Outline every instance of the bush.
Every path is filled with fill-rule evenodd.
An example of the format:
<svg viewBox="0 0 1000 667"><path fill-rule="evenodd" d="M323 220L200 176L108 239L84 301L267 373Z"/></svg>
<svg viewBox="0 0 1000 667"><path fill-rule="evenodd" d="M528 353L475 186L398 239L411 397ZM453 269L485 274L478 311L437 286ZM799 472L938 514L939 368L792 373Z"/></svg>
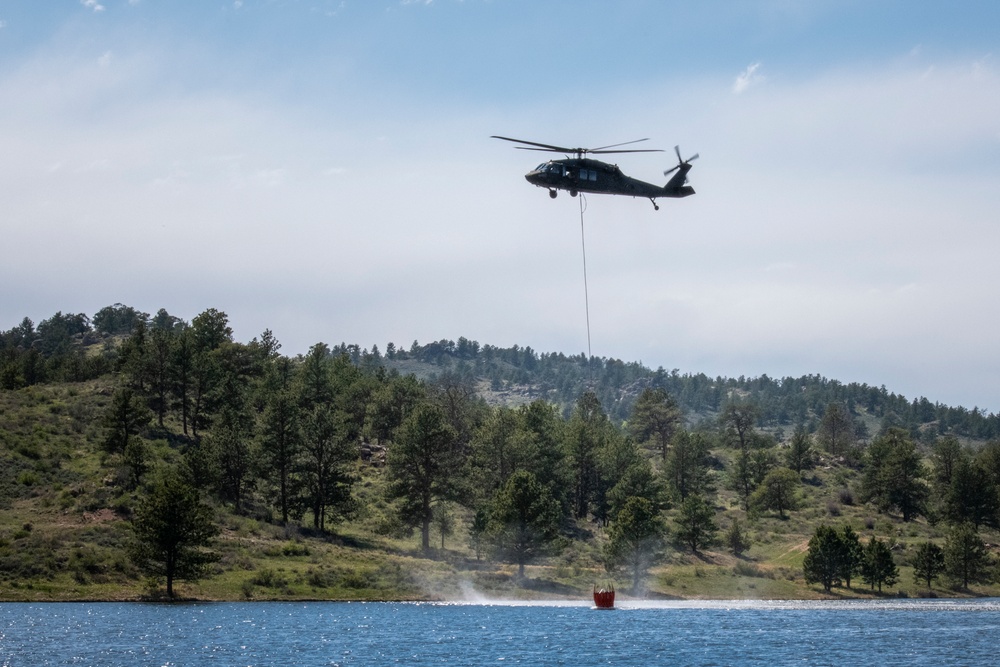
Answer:
<svg viewBox="0 0 1000 667"><path fill-rule="evenodd" d="M24 471L18 475L17 482L24 486L34 486L40 483L39 475L33 471Z"/></svg>
<svg viewBox="0 0 1000 667"><path fill-rule="evenodd" d="M308 545L296 542L288 542L282 547L281 552L284 556L308 556L310 552Z"/></svg>
<svg viewBox="0 0 1000 667"><path fill-rule="evenodd" d="M267 588L283 588L288 585L288 581L278 572L269 568L265 568L261 570L249 580L251 584Z"/></svg>

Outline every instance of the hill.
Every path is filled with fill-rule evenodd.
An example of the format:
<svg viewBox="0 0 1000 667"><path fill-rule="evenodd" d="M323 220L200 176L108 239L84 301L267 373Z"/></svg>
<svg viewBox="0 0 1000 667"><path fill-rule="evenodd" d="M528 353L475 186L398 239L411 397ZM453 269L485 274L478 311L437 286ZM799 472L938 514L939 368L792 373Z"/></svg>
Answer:
<svg viewBox="0 0 1000 667"><path fill-rule="evenodd" d="M873 595L858 584L828 592L804 579L802 561L818 525L852 526L863 540L891 540L901 579L886 595L979 595L999 592L992 584L924 586L913 583L912 564L918 544L945 544L954 523L941 476L945 444L988 473L998 417L812 376L783 380L709 378L609 360L536 353L529 348L498 349L463 339L413 346L408 351L319 346L296 358L282 357L267 333L247 344L232 342L224 313L208 310L189 324L161 312L152 319L119 304L91 317L64 315L3 333L0 341L0 600L143 599L162 597L162 580L149 578L130 557L135 511L154 488L160 470L183 469L211 508L219 534L209 548L219 557L204 577L178 585L182 596L201 599L469 599L477 597L586 597L594 583L614 580L623 592L656 597L785 598ZM436 501L433 517L413 522L389 460L401 448L404 413L428 405L446 421L462 460L450 475L463 483ZM508 467L533 471L560 506L559 537L525 562L525 577L518 576L517 562L476 526L479 513L496 508ZM624 499L641 496L655 499L669 534L634 591L626 565L615 565L608 549ZM896 505L871 492L871 471L881 462L873 454L889 435L915 446L927 507L906 522ZM339 471L348 495L317 500L308 461L312 413L331 405L349 454ZM281 395L295 400L300 448L291 475L298 486L283 521L272 448L274 417ZM683 492L677 482L676 453L701 442L696 496L707 499L715 539L692 548L685 540ZM791 465L792 452L804 442L809 448L787 511L752 498L740 480L760 489L768 472ZM641 434L641 404L660 389L683 420L675 425L667 449ZM122 442L140 443L138 459L115 447L113 413L126 393L149 413ZM593 443L593 488L579 496L581 442ZM737 521L751 541L746 552L734 556L725 535ZM996 508L980 528L986 542L998 543ZM184 346L190 342L194 361L186 384L180 381ZM831 436L831 416L846 415L847 433ZM740 430L732 409L750 409Z"/></svg>

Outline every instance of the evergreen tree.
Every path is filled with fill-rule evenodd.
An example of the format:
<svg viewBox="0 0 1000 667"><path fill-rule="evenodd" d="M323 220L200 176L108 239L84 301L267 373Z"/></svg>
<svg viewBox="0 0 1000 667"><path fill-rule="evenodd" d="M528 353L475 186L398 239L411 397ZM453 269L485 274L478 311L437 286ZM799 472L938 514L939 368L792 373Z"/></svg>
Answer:
<svg viewBox="0 0 1000 667"><path fill-rule="evenodd" d="M307 501L312 512L314 529L325 531L328 519L348 517L355 509L352 489L355 479L351 471L358 454L354 441L346 435L345 414L328 404L315 406L304 416L302 434L302 455L300 473ZM428 506L428 527L431 517L430 506Z"/></svg>
<svg viewBox="0 0 1000 667"><path fill-rule="evenodd" d="M690 495L680 506L678 515L676 519L677 527L675 533L678 540L696 554L700 548L706 547L714 543L717 527L714 521L714 508L700 496Z"/></svg>
<svg viewBox="0 0 1000 667"><path fill-rule="evenodd" d="M946 541L944 549L945 572L950 580L957 586L967 590L970 583L989 583L994 580L993 564L986 546L975 528L969 522L953 528Z"/></svg>
<svg viewBox="0 0 1000 667"><path fill-rule="evenodd" d="M593 499L592 515L598 522L608 522L620 508L628 494L633 493L647 497L652 502L662 504L662 488L649 460L645 458L633 442L608 424L601 446L597 453L597 473Z"/></svg>
<svg viewBox="0 0 1000 667"><path fill-rule="evenodd" d="M189 328L182 326L174 338L171 348L171 359L169 379L174 408L180 412L183 434L187 437L192 421L192 401L194 381L195 351L193 334Z"/></svg>
<svg viewBox="0 0 1000 667"><path fill-rule="evenodd" d="M475 552L477 562L481 559L484 545L487 535L489 516L488 510L484 507L480 507L475 513L469 527L469 545Z"/></svg>
<svg viewBox="0 0 1000 667"><path fill-rule="evenodd" d="M366 410L365 429L368 436L383 444L391 439L394 432L426 396L425 389L413 375L391 378L373 393Z"/></svg>
<svg viewBox="0 0 1000 667"><path fill-rule="evenodd" d="M839 584L844 567L844 546L841 536L834 528L824 525L820 525L816 529L808 544L808 550L803 560L803 569L806 583L820 583L827 592L831 591L832 587Z"/></svg>
<svg viewBox="0 0 1000 667"><path fill-rule="evenodd" d="M914 570L914 579L916 583L924 582L929 590L934 580L945 571L945 560L944 553L941 547L931 542L924 542L917 546L912 563Z"/></svg>
<svg viewBox="0 0 1000 667"><path fill-rule="evenodd" d="M705 434L680 430L675 433L672 442L672 446L665 463L664 472L675 496L682 502L690 495L704 495L711 491L709 483L710 455L708 438Z"/></svg>
<svg viewBox="0 0 1000 667"><path fill-rule="evenodd" d="M842 404L835 402L828 404L821 421L818 433L818 438L821 444L832 454L836 456L847 454L850 448L854 443L854 424L849 412Z"/></svg>
<svg viewBox="0 0 1000 667"><path fill-rule="evenodd" d="M500 406L493 409L476 431L471 442L476 489L485 497L490 497L503 485L514 472L529 468L531 455L529 439L525 437L521 429L518 414L514 409L504 406Z"/></svg>
<svg viewBox="0 0 1000 667"><path fill-rule="evenodd" d="M287 524L294 497L297 492L297 477L294 473L302 451L302 442L300 432L298 407L291 392L286 389L279 389L270 395L262 417L262 424L260 433L262 472L262 476L274 483L278 488L277 505L281 514L282 523Z"/></svg>
<svg viewBox="0 0 1000 667"><path fill-rule="evenodd" d="M749 402L732 402L725 406L720 417L724 438L729 442L730 446L735 446L746 456L751 448L755 445L756 437L755 427L760 415L760 410L756 404Z"/></svg>
<svg viewBox="0 0 1000 667"><path fill-rule="evenodd" d="M519 421L526 448L531 452L531 465L529 469L550 492L559 503L564 517L571 515L571 472L566 458L565 441L565 422L560 416L555 406L543 400L537 400L518 409Z"/></svg>
<svg viewBox="0 0 1000 667"><path fill-rule="evenodd" d="M661 455L662 460L666 461L668 454L668 447L676 430L682 419L681 411L675 399L662 388L645 388L635 403L627 425L631 434L638 443L653 443Z"/></svg>
<svg viewBox="0 0 1000 667"><path fill-rule="evenodd" d="M851 581L854 575L859 573L864 559L864 551L858 535L850 525L845 525L840 534L842 552L840 576L842 577L847 588L851 588Z"/></svg>
<svg viewBox="0 0 1000 667"><path fill-rule="evenodd" d="M947 491L951 486L954 472L958 464L969 457L963 449L957 439L953 437L945 437L937 440L934 446L931 458L933 463L933 479L935 487L941 496L947 495Z"/></svg>
<svg viewBox="0 0 1000 667"><path fill-rule="evenodd" d="M435 504L433 511L433 524L437 529L441 539L441 550L444 551L446 538L453 533L455 520L454 516L446 502L439 502Z"/></svg>
<svg viewBox="0 0 1000 667"><path fill-rule="evenodd" d="M661 480L648 460L641 457L629 466L607 493L608 515L614 523L614 519L621 511L630 498L638 497L648 500L655 510L666 509L668 505L666 492Z"/></svg>
<svg viewBox="0 0 1000 667"><path fill-rule="evenodd" d="M430 549L429 535L434 503L441 500L459 500L463 490L462 477L463 457L457 444L455 432L447 422L440 408L421 402L405 419L396 431L392 444L388 451L388 475L390 479L389 497L401 500L400 513L404 524L421 528L421 546L425 551Z"/></svg>
<svg viewBox="0 0 1000 667"><path fill-rule="evenodd" d="M523 580L525 564L549 549L557 540L560 512L558 504L547 490L538 481L533 474L527 471L520 471L513 474L495 496L491 505L487 530L501 558L518 564L518 577Z"/></svg>
<svg viewBox="0 0 1000 667"><path fill-rule="evenodd" d="M751 497L751 506L758 510L770 510L778 512L779 518L786 519L785 511L797 510L800 504L798 493L801 483L799 474L788 468L777 468L770 471Z"/></svg>
<svg viewBox="0 0 1000 667"><path fill-rule="evenodd" d="M926 502L930 493L925 482L926 472L913 442L904 430L892 427L887 433L873 441L867 452L862 482L862 494L865 500L874 503L881 513L896 510L902 515L903 521L907 522L919 515L926 514Z"/></svg>
<svg viewBox="0 0 1000 667"><path fill-rule="evenodd" d="M840 531L826 525L819 525L808 543L808 550L803 562L803 570L807 583L820 583L827 592L842 582L850 589L851 578L860 570L863 557L863 549L857 535L850 526L846 526Z"/></svg>
<svg viewBox="0 0 1000 667"><path fill-rule="evenodd" d="M725 542L728 549L734 556L741 557L750 548L751 544L749 536L743 529L738 519L734 519L727 532L725 538Z"/></svg>
<svg viewBox="0 0 1000 667"><path fill-rule="evenodd" d="M223 498L232 502L236 513L242 513L244 497L254 481L251 474L256 466L257 449L250 434L232 417L221 420L223 421L201 445L209 450L214 460L214 468L217 472L220 493Z"/></svg>
<svg viewBox="0 0 1000 667"><path fill-rule="evenodd" d="M647 498L631 497L626 500L615 517L609 532L609 540L605 547L605 556L609 564L613 566L626 565L632 576L632 590L634 595L639 592L641 579L663 546L663 537L667 529L655 506Z"/></svg>
<svg viewBox="0 0 1000 667"><path fill-rule="evenodd" d="M949 485L945 492L943 512L946 519L953 524L971 523L976 530L983 526L1000 527L1000 493L987 472L977 462L968 458L963 458L954 464Z"/></svg>
<svg viewBox="0 0 1000 667"><path fill-rule="evenodd" d="M877 586L878 592L882 593L882 586L894 586L898 580L898 568L893 559L891 543L887 543L872 537L864 548L860 569L862 580L869 584L874 591Z"/></svg>
<svg viewBox="0 0 1000 667"><path fill-rule="evenodd" d="M566 431L566 447L567 457L573 476L573 501L574 515L578 518L584 518L589 514L598 493L599 476L598 463L599 452L604 445L610 428L610 423L596 395L592 392L586 392L578 400L572 417Z"/></svg>
<svg viewBox="0 0 1000 667"><path fill-rule="evenodd" d="M165 417L169 406L169 398L171 386L171 359L173 343L173 334L169 331L162 329L154 329L150 332L149 341L149 389L151 405L156 414L158 426L163 430Z"/></svg>
<svg viewBox="0 0 1000 667"><path fill-rule="evenodd" d="M206 550L218 530L214 524L211 509L200 501L198 491L180 478L176 471L168 471L156 482L148 495L144 496L136 510L132 523L134 539L130 551L132 559L141 570L148 574L165 577L168 597L174 597L173 582L178 579L195 579L204 574L206 566L218 560L218 555Z"/></svg>
<svg viewBox="0 0 1000 667"><path fill-rule="evenodd" d="M152 414L146 406L144 399L135 390L128 386L121 386L113 393L110 405L103 415L102 422L107 431L103 444L107 453L123 455L131 438L139 435L152 419Z"/></svg>
<svg viewBox="0 0 1000 667"><path fill-rule="evenodd" d="M799 427L794 433L785 456L785 463L787 467L800 474L804 471L812 468L815 464L815 458L813 450L811 446L809 435Z"/></svg>

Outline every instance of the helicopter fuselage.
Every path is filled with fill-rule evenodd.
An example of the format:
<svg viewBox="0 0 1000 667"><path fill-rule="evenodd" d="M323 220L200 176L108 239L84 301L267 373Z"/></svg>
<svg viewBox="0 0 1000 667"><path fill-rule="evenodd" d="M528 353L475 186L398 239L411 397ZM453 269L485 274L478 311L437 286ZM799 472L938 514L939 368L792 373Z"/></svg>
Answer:
<svg viewBox="0 0 1000 667"><path fill-rule="evenodd" d="M679 198L694 194L694 189L683 184L690 165L682 165L681 170L664 187L633 178L624 174L617 165L589 158L567 158L543 163L525 175L526 180L536 186L547 188L550 192L550 196L554 197L557 190L567 190L573 197L579 192L623 195L653 199L661 197Z"/></svg>

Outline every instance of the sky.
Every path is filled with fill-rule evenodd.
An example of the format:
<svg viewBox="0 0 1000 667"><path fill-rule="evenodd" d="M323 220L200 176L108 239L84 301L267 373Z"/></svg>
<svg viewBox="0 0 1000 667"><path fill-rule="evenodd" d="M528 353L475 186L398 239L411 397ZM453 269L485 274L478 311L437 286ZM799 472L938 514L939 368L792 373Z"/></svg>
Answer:
<svg viewBox="0 0 1000 667"><path fill-rule="evenodd" d="M823 376L955 406L999 411L1000 349L1000 2L969 0L946 4L916 0L619 0L0 0L0 248L0 330L62 312L90 314L117 302L154 314L160 307L188 321L209 307L224 311L241 342L271 329L287 355L304 354L313 343L404 346L460 337L502 347L527 345L539 352L587 353L597 356L711 376ZM701 154L688 177L697 195L652 206L646 199L595 195L551 198L522 177L546 155L517 150L491 134L559 145L597 147L641 138L666 152L610 156L628 175L659 184L681 154Z"/></svg>

